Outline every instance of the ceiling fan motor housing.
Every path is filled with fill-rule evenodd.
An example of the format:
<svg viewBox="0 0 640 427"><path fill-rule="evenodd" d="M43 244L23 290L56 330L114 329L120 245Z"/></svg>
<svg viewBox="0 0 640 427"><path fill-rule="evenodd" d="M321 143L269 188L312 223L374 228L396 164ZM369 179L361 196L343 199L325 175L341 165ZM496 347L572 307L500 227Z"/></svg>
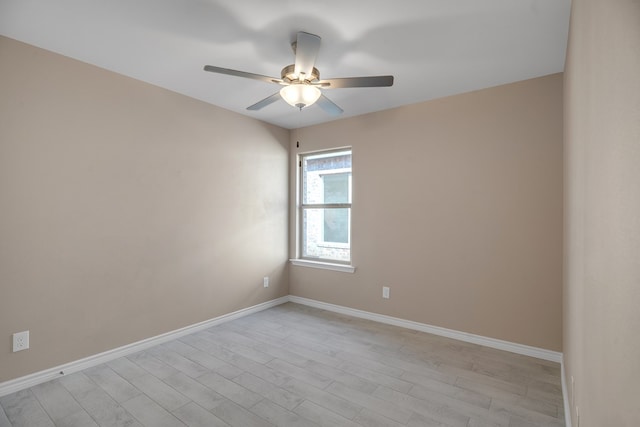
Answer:
<svg viewBox="0 0 640 427"><path fill-rule="evenodd" d="M319 80L320 74L317 68L313 68L310 76L295 76L295 65L291 64L283 68L281 72L281 79L288 83L297 82L303 83L306 82L314 82Z"/></svg>

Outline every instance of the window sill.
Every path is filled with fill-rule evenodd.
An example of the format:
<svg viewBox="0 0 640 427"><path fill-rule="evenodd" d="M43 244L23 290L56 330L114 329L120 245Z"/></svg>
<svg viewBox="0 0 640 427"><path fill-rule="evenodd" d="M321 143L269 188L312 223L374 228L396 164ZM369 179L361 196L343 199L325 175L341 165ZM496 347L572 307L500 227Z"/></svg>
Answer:
<svg viewBox="0 0 640 427"><path fill-rule="evenodd" d="M329 270L342 272L349 273L355 273L355 267L351 265L330 263L326 262L314 261L302 259L290 259L291 264L296 266L307 267Z"/></svg>

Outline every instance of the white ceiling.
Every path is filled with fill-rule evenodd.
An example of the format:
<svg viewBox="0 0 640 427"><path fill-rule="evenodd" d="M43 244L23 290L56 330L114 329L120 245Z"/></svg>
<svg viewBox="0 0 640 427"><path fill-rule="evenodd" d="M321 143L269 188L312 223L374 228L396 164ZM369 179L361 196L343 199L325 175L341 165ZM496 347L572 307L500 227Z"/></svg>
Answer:
<svg viewBox="0 0 640 427"><path fill-rule="evenodd" d="M323 78L393 74L396 80L391 88L357 88L324 90L325 95L346 110L341 117L348 117L559 72L563 71L569 22L570 0L227 0L0 0L0 34L198 99L252 117L290 129L335 120L315 105L300 111L281 100L257 112L247 111L246 107L278 91L280 86L247 79L204 72L205 64L279 77L281 68L294 62L290 44L299 30L322 36L322 43L316 64Z"/></svg>

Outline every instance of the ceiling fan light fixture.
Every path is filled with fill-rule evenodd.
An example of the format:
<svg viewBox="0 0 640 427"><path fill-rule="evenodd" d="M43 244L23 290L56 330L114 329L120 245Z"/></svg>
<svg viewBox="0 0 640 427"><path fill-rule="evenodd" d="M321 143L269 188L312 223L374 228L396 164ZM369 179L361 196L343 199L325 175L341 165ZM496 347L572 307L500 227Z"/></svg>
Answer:
<svg viewBox="0 0 640 427"><path fill-rule="evenodd" d="M280 93L281 97L289 104L300 109L311 105L315 103L321 95L321 91L315 86L307 84L291 84L281 88Z"/></svg>

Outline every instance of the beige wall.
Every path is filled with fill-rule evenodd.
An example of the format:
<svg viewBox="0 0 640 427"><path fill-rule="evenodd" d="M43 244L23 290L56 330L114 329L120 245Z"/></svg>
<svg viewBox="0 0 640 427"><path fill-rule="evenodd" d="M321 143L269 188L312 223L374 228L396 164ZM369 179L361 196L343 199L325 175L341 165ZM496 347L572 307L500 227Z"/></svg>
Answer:
<svg viewBox="0 0 640 427"><path fill-rule="evenodd" d="M640 427L640 111L640 2L636 0L573 0L565 79L565 253L564 358L567 384L571 384L571 376L575 381L575 394L569 396L574 427L578 425L578 410L580 427Z"/></svg>
<svg viewBox="0 0 640 427"><path fill-rule="evenodd" d="M2 37L0 39L0 382L123 345L288 294L287 244L288 131L128 78ZM30 329L31 350L11 354L11 333ZM271 275L271 288L262 288L262 276Z"/></svg>
<svg viewBox="0 0 640 427"><path fill-rule="evenodd" d="M289 271L292 294L450 328L559 351L561 339L561 258L562 76L556 75L294 131L283 130L83 63L0 37L0 335L6 343L0 347L0 382L133 342L289 293ZM297 152L348 145L354 148L353 258L358 270L354 275L286 266L287 246L295 248L293 232L287 237L287 174ZM14 354L9 351L12 332L31 330L31 350ZM391 300L381 299L381 286L391 286ZM271 275L271 288L261 288L263 275Z"/></svg>
<svg viewBox="0 0 640 427"><path fill-rule="evenodd" d="M290 293L295 295L448 328L558 351L562 344L562 74L545 77L293 131L291 141L291 166L295 170L296 153L341 146L353 146L353 201L352 258L357 270L352 274L291 266L290 271ZM391 299L381 299L381 286L391 286ZM291 198L295 197L295 172L291 173ZM295 249L294 224L291 220L290 245Z"/></svg>

